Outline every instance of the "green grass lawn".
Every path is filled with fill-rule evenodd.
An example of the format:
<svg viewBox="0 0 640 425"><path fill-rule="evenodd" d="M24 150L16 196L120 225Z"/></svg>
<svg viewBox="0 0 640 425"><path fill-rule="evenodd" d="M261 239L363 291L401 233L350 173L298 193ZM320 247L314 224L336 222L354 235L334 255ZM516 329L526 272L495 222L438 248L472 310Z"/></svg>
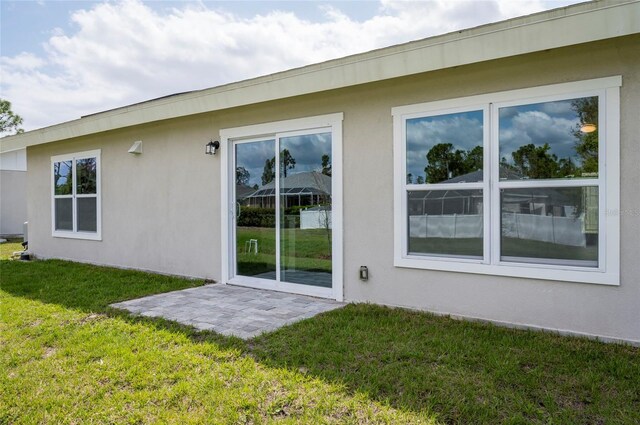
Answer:
<svg viewBox="0 0 640 425"><path fill-rule="evenodd" d="M9 259L14 252L19 251L23 251L22 243L22 239L8 239L7 242L0 244L0 260L5 260Z"/></svg>
<svg viewBox="0 0 640 425"><path fill-rule="evenodd" d="M461 424L532 423L592 423L635 424L640 422L640 349L538 332L512 330L421 313L368 305L350 305L245 342L161 320L135 317L107 308L109 303L153 293L195 286L204 282L58 261L0 261L0 424L45 423L334 423L457 423Z"/></svg>
<svg viewBox="0 0 640 425"><path fill-rule="evenodd" d="M283 253L283 266L299 270L331 272L331 265L330 245L328 241L326 231L322 229L305 229L293 228L291 229L282 229L281 241ZM266 272L275 271L276 265L275 228L237 227L237 249L238 273L245 276L251 276ZM246 251L246 242L251 239L256 239L258 243L258 254Z"/></svg>

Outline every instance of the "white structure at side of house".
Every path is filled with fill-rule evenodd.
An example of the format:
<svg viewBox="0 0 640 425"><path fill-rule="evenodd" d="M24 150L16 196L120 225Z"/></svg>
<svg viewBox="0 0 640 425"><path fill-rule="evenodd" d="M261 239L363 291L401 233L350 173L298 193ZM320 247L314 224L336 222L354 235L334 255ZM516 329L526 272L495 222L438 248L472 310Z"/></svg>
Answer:
<svg viewBox="0 0 640 425"><path fill-rule="evenodd" d="M27 218L27 167L26 148L14 150L0 153L0 236L17 236L23 234L23 225Z"/></svg>

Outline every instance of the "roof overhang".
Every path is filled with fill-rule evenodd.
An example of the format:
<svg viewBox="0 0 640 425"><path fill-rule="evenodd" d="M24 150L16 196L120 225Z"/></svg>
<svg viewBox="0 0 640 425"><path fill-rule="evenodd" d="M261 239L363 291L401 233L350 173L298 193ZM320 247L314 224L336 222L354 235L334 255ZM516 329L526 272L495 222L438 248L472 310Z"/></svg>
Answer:
<svg viewBox="0 0 640 425"><path fill-rule="evenodd" d="M166 97L95 114L75 120L3 138L0 147L1 152L153 122L319 92L486 61L640 33L640 1L601 0L561 8L372 51L208 89Z"/></svg>

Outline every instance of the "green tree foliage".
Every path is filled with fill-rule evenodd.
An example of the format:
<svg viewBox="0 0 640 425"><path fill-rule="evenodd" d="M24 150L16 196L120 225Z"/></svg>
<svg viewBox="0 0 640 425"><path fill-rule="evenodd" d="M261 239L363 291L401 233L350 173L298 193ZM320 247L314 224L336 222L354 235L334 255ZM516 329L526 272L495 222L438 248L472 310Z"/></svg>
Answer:
<svg viewBox="0 0 640 425"><path fill-rule="evenodd" d="M407 175L406 182L408 184L412 184L413 182L413 177L412 173L408 173Z"/></svg>
<svg viewBox="0 0 640 425"><path fill-rule="evenodd" d="M296 164L295 158L293 158L288 149L283 149L280 155L280 171L285 179L288 174L288 170L294 169ZM273 158L265 161L265 165L263 169L262 180L262 185L266 185L275 179L275 156Z"/></svg>
<svg viewBox="0 0 640 425"><path fill-rule="evenodd" d="M283 149L280 155L280 164L281 172L286 179L289 170L294 169L297 161L293 158L288 149Z"/></svg>
<svg viewBox="0 0 640 425"><path fill-rule="evenodd" d="M24 121L20 116L14 113L11 108L11 104L8 100L0 99L0 135L7 133L17 134L25 131L20 127Z"/></svg>
<svg viewBox="0 0 640 425"><path fill-rule="evenodd" d="M477 146L469 151L457 149L450 143L441 143L433 146L429 151L426 156L428 164L425 168L426 180L427 183L437 183L481 169L483 162L483 150L482 146Z"/></svg>
<svg viewBox="0 0 640 425"><path fill-rule="evenodd" d="M466 153L464 162L467 172L471 172L483 169L483 146L476 146Z"/></svg>
<svg viewBox="0 0 640 425"><path fill-rule="evenodd" d="M576 140L575 146L576 152L582 160L582 172L590 173L598 171L598 97L590 97L577 99L572 101L572 107L579 117L580 122L572 132ZM582 133L581 126L587 123L596 125L596 131L589 133Z"/></svg>
<svg viewBox="0 0 640 425"><path fill-rule="evenodd" d="M262 184L263 186L269 183L275 179L275 156L274 158L265 160L265 164L263 170L262 179Z"/></svg>
<svg viewBox="0 0 640 425"><path fill-rule="evenodd" d="M237 167L236 170L236 183L237 185L248 186L248 185L250 178L250 174L248 170L244 167Z"/></svg>
<svg viewBox="0 0 640 425"><path fill-rule="evenodd" d="M332 172L331 162L330 157L328 154L324 154L321 159L322 169L321 173L328 176L331 176Z"/></svg>
<svg viewBox="0 0 640 425"><path fill-rule="evenodd" d="M73 176L71 172L70 172L72 165L71 161L65 161L61 162L54 162L54 179L55 195L72 195Z"/></svg>
<svg viewBox="0 0 640 425"><path fill-rule="evenodd" d="M518 148L512 155L515 169L521 176L525 176L534 179L540 179L560 177L558 159L556 155L549 153L550 147L547 142L542 146L536 146L533 144L524 145Z"/></svg>

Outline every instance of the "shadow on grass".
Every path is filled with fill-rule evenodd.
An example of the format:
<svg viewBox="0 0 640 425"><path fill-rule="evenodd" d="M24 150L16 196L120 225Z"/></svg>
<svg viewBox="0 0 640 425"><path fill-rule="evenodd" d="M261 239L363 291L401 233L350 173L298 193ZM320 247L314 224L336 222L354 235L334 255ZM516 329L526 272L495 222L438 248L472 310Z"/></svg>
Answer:
<svg viewBox="0 0 640 425"><path fill-rule="evenodd" d="M270 367L282 367L342 384L352 393L358 392L399 409L417 412L435 412L443 422L454 423L640 423L640 350L636 348L550 334L506 329L484 324L458 321L428 314L368 305L351 305L246 341L209 332L203 332L167 320L138 317L107 307L112 303L155 293L198 286L205 282L59 261L45 261L29 263L0 262L1 289L10 294L89 312L100 312L132 322L147 324L156 328L184 334L194 341L235 349Z"/></svg>

